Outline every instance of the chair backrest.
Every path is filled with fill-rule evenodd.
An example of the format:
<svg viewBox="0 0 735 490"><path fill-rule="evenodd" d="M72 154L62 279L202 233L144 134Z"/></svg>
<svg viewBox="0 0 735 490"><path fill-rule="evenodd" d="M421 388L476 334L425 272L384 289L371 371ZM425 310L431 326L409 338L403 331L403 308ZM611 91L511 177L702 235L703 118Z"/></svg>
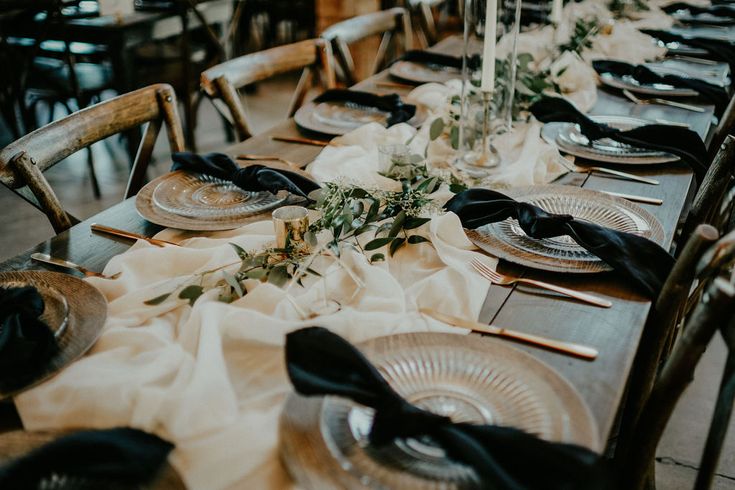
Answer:
<svg viewBox="0 0 735 490"><path fill-rule="evenodd" d="M412 32L410 16L406 9L396 7L387 10L361 15L336 23L324 30L321 37L331 42L335 57L347 84L352 85L356 83L355 66L350 50L349 45L366 38L382 34L382 37L370 74L374 74L385 66L391 47L398 47L405 52L412 48ZM401 47L398 43L399 38L404 39Z"/></svg>
<svg viewBox="0 0 735 490"><path fill-rule="evenodd" d="M691 287L699 277L701 284L705 284L706 273L702 260L719 237L718 231L710 225L700 225L695 230L681 252L649 314L636 356L628 384L625 405L621 414L621 421L616 442L616 459L627 453L627 448L632 442L632 432L653 386L662 362L666 359L679 322L686 316L689 299L697 295L697 291ZM717 266L716 262L712 261L711 267Z"/></svg>
<svg viewBox="0 0 735 490"><path fill-rule="evenodd" d="M322 39L312 39L245 55L215 66L201 73L201 88L212 101L225 118L229 120L234 127L241 141L253 136L237 89L276 75L300 69L303 71L289 109L288 117L291 117L302 104L315 76L322 78L325 88L333 88L335 83L330 44Z"/></svg>
<svg viewBox="0 0 735 490"><path fill-rule="evenodd" d="M699 187L684 225L681 237L686 240L696 226L702 223L712 224L722 232L725 225L722 219L730 217L726 210L731 206L733 196L732 191L735 180L735 137L728 135L724 139L712 161Z"/></svg>
<svg viewBox="0 0 735 490"><path fill-rule="evenodd" d="M726 338L732 338L732 331L735 327L735 286L728 280L718 276L710 283L703 300L697 305L689 319L682 336L665 365L649 396L633 431L634 437L626 452L624 468L620 472L627 480L621 488L643 489L652 476L656 448L678 400L692 379L692 375L707 346L718 329L724 329Z"/></svg>
<svg viewBox="0 0 735 490"><path fill-rule="evenodd" d="M81 110L38 129L13 142L0 151L0 182L9 188L17 191L27 186L33 196L18 192L27 200L46 213L57 234L73 225L73 219L64 209L42 173L60 161L72 154L110 136L131 130L148 123L133 165L124 198L134 196L145 182L146 172L156 139L163 123L166 127L171 151L184 151L184 140L178 113L175 93L169 85L158 84L127 93Z"/></svg>
<svg viewBox="0 0 735 490"><path fill-rule="evenodd" d="M710 143L711 152L717 152L727 136L735 133L735 98L731 98L720 119L719 124L715 127L712 139Z"/></svg>
<svg viewBox="0 0 735 490"><path fill-rule="evenodd" d="M443 6L449 0L409 0L408 4L414 19L418 20L418 29L417 33L424 47L430 47L438 41L438 31L434 17L434 10Z"/></svg>

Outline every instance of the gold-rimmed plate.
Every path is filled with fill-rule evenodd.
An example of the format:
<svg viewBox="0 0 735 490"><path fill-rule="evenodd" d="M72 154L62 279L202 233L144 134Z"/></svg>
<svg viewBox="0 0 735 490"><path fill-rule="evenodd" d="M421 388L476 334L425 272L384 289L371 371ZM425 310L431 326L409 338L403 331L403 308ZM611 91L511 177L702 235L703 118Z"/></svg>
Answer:
<svg viewBox="0 0 735 490"><path fill-rule="evenodd" d="M639 206L627 200L596 191L571 186L557 185L543 185L508 190L506 194L520 202L529 202L553 214L567 214L614 230L635 234L661 244L664 238L663 227L653 215ZM480 248L498 258L529 267L556 272L594 273L612 270L609 265L580 246L569 236L539 239L527 236L515 219L508 219L503 221L486 225L473 230L466 230L468 238Z"/></svg>
<svg viewBox="0 0 735 490"><path fill-rule="evenodd" d="M76 277L61 273L41 271L0 272L0 287L34 286L44 299L45 309L42 318L55 334L59 348L57 352L22 379L3 379L0 372L0 400L16 395L49 378L79 358L93 346L102 331L107 315L107 302L103 295L90 284Z"/></svg>
<svg viewBox="0 0 735 490"><path fill-rule="evenodd" d="M493 339L442 333L414 333L380 337L357 345L395 390L413 404L433 412L451 417L453 421L516 427L544 439L578 444L596 450L601 448L597 427L589 409L577 391L554 369L530 355ZM381 488L432 489L477 488L473 472L468 467L449 460L440 448L428 439L397 440L383 447L374 447L367 441L373 415L372 410L337 397L304 397L292 393L287 402L280 422L280 452L286 467L301 487L309 489Z"/></svg>
<svg viewBox="0 0 735 490"><path fill-rule="evenodd" d="M284 190L277 195L266 192L249 193L223 181L179 170L159 177L145 185L136 195L136 210L144 219L162 226L184 230L199 231L216 231L234 229L254 221L262 220L275 208L289 203L290 199Z"/></svg>
<svg viewBox="0 0 735 490"><path fill-rule="evenodd" d="M414 83L444 83L450 80L461 78L461 69L428 63L419 63L412 61L399 60L392 64L389 69L389 74L398 79Z"/></svg>
<svg viewBox="0 0 735 490"><path fill-rule="evenodd" d="M304 129L327 135L338 136L348 133L368 123L376 123L387 126L388 113L372 107L363 106L348 102L334 102L322 102L318 103L312 102L306 104L299 109L294 116L294 120L298 126ZM418 128L425 120L427 116L426 107L417 104L415 116L406 123Z"/></svg>

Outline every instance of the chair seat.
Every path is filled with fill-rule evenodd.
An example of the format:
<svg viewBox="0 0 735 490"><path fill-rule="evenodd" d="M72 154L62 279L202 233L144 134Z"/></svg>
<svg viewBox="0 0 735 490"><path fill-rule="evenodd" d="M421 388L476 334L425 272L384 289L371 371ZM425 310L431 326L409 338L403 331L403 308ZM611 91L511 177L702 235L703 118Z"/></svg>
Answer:
<svg viewBox="0 0 735 490"><path fill-rule="evenodd" d="M28 83L28 88L54 91L66 94L73 94L73 90L68 65L62 60L44 57L37 57L34 61ZM113 79L111 67L105 63L75 63L75 72L80 91L84 93L98 93L111 87Z"/></svg>

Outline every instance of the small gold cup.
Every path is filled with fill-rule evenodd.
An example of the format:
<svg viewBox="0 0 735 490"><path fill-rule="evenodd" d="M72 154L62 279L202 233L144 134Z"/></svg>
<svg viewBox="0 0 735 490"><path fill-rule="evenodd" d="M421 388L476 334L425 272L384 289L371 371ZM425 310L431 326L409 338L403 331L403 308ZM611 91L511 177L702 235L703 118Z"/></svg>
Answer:
<svg viewBox="0 0 735 490"><path fill-rule="evenodd" d="M272 216L275 231L276 243L276 248L294 248L304 252L308 252L308 246L305 240L305 235L309 227L308 210L300 206L284 206L273 211Z"/></svg>

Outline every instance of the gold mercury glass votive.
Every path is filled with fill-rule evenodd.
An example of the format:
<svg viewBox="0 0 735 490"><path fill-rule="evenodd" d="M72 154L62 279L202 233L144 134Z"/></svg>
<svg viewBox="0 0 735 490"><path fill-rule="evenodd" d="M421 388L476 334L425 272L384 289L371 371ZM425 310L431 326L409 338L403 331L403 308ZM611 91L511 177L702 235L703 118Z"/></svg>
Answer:
<svg viewBox="0 0 735 490"><path fill-rule="evenodd" d="M305 251L309 248L305 240L305 235L309 228L308 210L300 206L284 206L273 211L272 216L275 231L276 243L277 248L295 248L298 250Z"/></svg>

